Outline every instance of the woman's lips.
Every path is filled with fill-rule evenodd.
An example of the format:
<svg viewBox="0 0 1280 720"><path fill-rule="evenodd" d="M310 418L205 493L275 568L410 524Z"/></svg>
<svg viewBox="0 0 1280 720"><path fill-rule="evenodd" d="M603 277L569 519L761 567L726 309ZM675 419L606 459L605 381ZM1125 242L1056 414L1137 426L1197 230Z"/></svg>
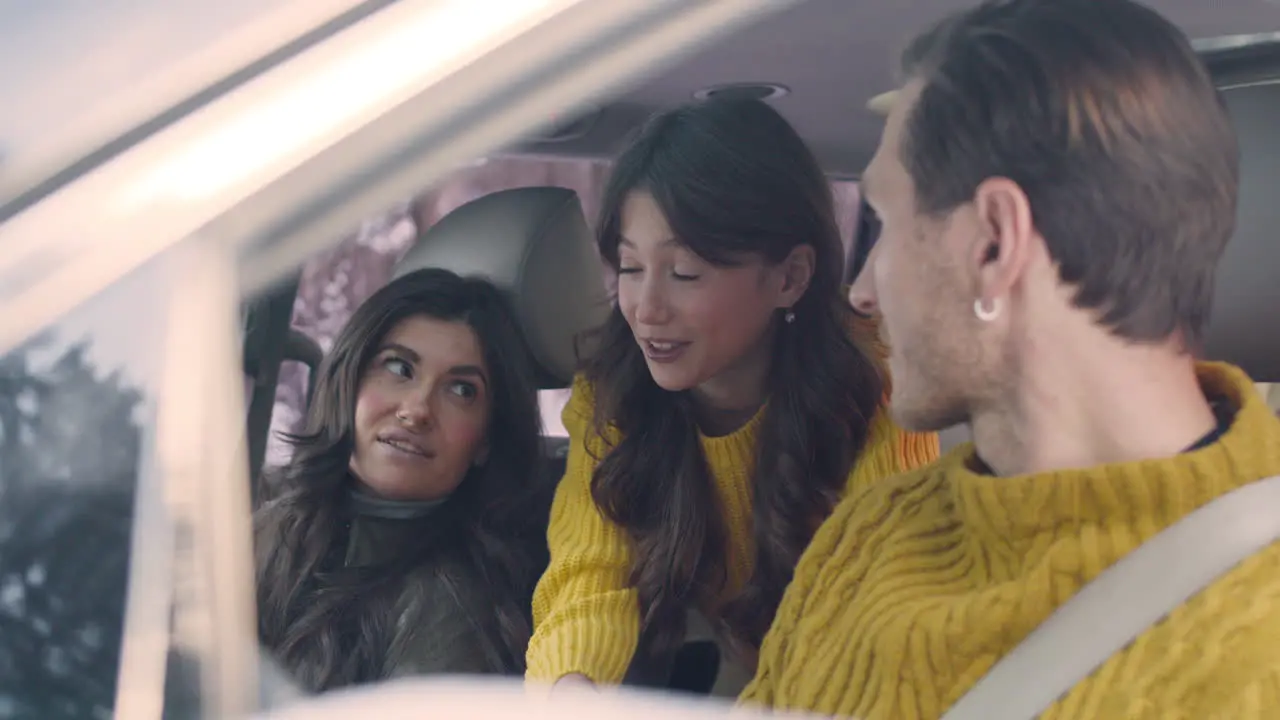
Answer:
<svg viewBox="0 0 1280 720"><path fill-rule="evenodd" d="M400 453L428 459L434 457L434 453L427 449L415 438L404 432L392 432L379 435L376 441Z"/></svg>
<svg viewBox="0 0 1280 720"><path fill-rule="evenodd" d="M641 346L647 359L653 362L662 363L671 363L679 359L690 343L681 341L645 339L641 341Z"/></svg>

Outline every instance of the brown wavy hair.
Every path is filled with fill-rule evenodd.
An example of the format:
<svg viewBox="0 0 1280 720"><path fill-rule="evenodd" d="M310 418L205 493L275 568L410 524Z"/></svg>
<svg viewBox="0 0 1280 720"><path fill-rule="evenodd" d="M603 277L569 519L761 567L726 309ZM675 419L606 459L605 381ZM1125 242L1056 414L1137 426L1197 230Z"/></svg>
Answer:
<svg viewBox="0 0 1280 720"><path fill-rule="evenodd" d="M619 158L605 190L598 234L599 251L616 272L619 266L620 214L628 195L639 190L653 195L679 242L712 265L736 265L749 256L778 264L797 246L811 245L816 253L815 272L807 291L794 307L795 322L783 323L779 313L768 381L769 399L759 432L752 484L756 551L753 574L739 595L718 611L719 631L740 651L758 650L800 556L820 522L830 514L864 445L885 386L878 361L851 340L852 312L841 290L842 250L830 186L813 156L790 125L766 103L752 100L724 99L691 105L655 116ZM639 660L669 656L684 638L686 610L691 604L715 599L724 589L727 540L716 491L701 449L691 393L663 391L653 380L631 330L616 303L584 371L596 392L595 431L607 438L614 427L620 438L600 460L591 484L594 500L607 516L627 531L636 551L631 580L638 590L642 624Z"/></svg>
<svg viewBox="0 0 1280 720"><path fill-rule="evenodd" d="M532 588L545 563L538 510L548 495L539 478L540 417L528 348L506 298L488 282L432 268L405 275L379 290L354 312L321 365L304 432L286 437L295 448L291 463L275 472L280 494L257 511L254 518L260 640L305 687L317 691L389 677L395 649L406 642L416 623L395 617L395 605L418 567L442 569L446 587L456 592L456 568L465 568L479 596L461 604L475 627L510 673L522 673L531 627L529 606ZM417 315L466 323L476 332L491 372L492 409L488 432L492 453L484 466L472 469L440 510L421 520L416 539L374 568L346 568L343 564L350 529L347 499L353 481L347 469L354 442L354 414L360 380L383 338L400 320Z"/></svg>

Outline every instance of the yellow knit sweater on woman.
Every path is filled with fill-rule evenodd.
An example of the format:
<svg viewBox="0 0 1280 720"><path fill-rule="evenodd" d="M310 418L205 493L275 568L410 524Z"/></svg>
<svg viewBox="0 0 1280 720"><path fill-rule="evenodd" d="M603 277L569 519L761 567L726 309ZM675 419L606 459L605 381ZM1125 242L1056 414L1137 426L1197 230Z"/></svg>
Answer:
<svg viewBox="0 0 1280 720"><path fill-rule="evenodd" d="M536 590L533 602L535 631L528 650L528 678L550 682L569 674L581 673L599 683L620 683L636 650L639 630L639 610L636 590L628 583L634 555L625 532L603 516L590 495L591 479L599 458L606 454L605 442L592 431L593 398L589 384L579 377L562 417L571 440L566 473L556 492L548 533L552 561ZM757 431L764 409L745 426L730 435L719 437L700 436L701 447L717 488L729 541L724 562L728 571L724 602L742 589L753 570L755 547L752 531L752 497L750 481ZM867 445L850 476L846 492L932 461L938 457L937 435L902 433L881 411L873 421Z"/></svg>
<svg viewBox="0 0 1280 720"><path fill-rule="evenodd" d="M1280 425L1244 374L1231 366L1205 363L1198 372L1206 396L1235 411L1228 430L1216 443L1169 458L1016 477L995 477L977 472L972 445L961 446L933 466L873 485L843 501L819 531L801 561L761 651L757 676L742 695L745 702L872 720L935 720L1054 610L1106 567L1191 511L1238 486L1280 473ZM1149 630L1058 701L1043 719L1213 718L1241 720L1280 716L1280 548L1278 544L1243 563Z"/></svg>

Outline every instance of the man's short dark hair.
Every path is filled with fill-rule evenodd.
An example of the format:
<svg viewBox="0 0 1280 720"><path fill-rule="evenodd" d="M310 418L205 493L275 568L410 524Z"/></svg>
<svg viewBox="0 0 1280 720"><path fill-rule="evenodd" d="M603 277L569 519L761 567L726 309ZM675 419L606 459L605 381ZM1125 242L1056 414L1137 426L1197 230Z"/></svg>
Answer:
<svg viewBox="0 0 1280 720"><path fill-rule="evenodd" d="M1179 331L1192 347L1200 344L1210 311L1216 266L1235 226L1239 155L1232 124L1203 64L1182 32L1154 11L1132 0L993 0L945 20L915 40L902 57L907 78L923 82L920 96L905 121L900 157L914 182L919 212L938 217L970 200L983 179L1001 176L1015 181L1028 196L1037 229L1044 237L1063 281L1076 287L1075 305L1098 311L1101 322L1118 335L1136 341L1161 341Z"/></svg>

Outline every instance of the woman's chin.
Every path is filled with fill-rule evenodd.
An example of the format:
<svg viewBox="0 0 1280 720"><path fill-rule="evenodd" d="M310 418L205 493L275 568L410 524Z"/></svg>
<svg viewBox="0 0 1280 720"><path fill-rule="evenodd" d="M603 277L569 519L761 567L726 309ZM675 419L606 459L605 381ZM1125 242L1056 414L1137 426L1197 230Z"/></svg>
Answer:
<svg viewBox="0 0 1280 720"><path fill-rule="evenodd" d="M699 383L699 379L691 373L666 365L649 362L649 369L655 384L662 389L671 392L680 392L695 388Z"/></svg>

